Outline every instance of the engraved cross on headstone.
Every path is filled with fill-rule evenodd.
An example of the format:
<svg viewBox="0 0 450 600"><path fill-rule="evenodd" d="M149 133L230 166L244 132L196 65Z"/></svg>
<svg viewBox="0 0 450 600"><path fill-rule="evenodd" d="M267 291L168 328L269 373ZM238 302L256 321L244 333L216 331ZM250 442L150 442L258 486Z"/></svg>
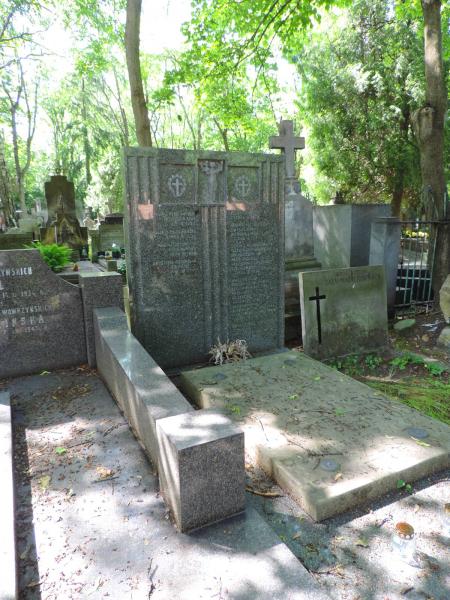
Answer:
<svg viewBox="0 0 450 600"><path fill-rule="evenodd" d="M285 155L285 171L287 179L295 179L295 151L298 149L305 149L305 138L294 135L294 124L292 120L281 120L278 127L279 129L279 136L271 136L269 139L269 148L274 149L281 149Z"/></svg>
<svg viewBox="0 0 450 600"><path fill-rule="evenodd" d="M316 303L317 329L318 327L318 343L321 344L322 342L321 319L320 299L321 300L326 299L326 298L325 294L319 295L319 287L315 287L315 296L308 297L310 301L315 301Z"/></svg>

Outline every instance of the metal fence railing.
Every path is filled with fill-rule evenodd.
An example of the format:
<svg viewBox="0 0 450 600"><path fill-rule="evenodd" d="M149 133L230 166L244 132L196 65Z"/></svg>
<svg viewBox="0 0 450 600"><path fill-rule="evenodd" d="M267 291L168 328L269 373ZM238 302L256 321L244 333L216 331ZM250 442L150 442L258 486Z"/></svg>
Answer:
<svg viewBox="0 0 450 600"><path fill-rule="evenodd" d="M411 220L413 221L402 221L400 251L397 277L396 304L397 308L407 307L416 304L428 304L432 302L433 298L432 286L433 268L438 228L436 222Z"/></svg>

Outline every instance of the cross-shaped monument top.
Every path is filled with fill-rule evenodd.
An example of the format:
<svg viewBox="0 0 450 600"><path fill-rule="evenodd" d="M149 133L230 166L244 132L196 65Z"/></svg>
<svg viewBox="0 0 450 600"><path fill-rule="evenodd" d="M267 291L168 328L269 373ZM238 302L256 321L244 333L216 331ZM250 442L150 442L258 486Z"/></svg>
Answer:
<svg viewBox="0 0 450 600"><path fill-rule="evenodd" d="M285 155L286 175L287 179L295 179L295 151L298 149L305 149L305 138L294 135L294 124L292 120L281 120L278 127L279 129L279 136L271 136L269 139L269 148L274 149L282 149Z"/></svg>

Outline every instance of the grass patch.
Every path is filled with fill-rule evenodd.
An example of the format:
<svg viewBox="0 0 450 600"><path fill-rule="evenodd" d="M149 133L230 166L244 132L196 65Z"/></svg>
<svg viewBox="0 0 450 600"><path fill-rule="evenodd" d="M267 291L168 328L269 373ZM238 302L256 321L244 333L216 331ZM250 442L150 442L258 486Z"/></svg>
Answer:
<svg viewBox="0 0 450 600"><path fill-rule="evenodd" d="M393 399L406 404L431 417L450 425L450 383L430 377L422 379L412 378L403 379L401 382L394 382L365 380L365 383Z"/></svg>

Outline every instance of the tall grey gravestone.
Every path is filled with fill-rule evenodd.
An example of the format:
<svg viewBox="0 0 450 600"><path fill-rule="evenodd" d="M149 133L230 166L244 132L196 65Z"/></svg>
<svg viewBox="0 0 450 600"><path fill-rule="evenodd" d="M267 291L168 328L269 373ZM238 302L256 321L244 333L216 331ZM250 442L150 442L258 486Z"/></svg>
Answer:
<svg viewBox="0 0 450 600"><path fill-rule="evenodd" d="M220 341L246 339L251 353L282 347L284 341L284 295L283 288L284 270L283 201L284 183L282 158L271 155L240 153L203 152L142 148L126 148L125 153L126 199L125 228L132 328L134 334L162 367L176 367L205 360L212 345Z"/></svg>

